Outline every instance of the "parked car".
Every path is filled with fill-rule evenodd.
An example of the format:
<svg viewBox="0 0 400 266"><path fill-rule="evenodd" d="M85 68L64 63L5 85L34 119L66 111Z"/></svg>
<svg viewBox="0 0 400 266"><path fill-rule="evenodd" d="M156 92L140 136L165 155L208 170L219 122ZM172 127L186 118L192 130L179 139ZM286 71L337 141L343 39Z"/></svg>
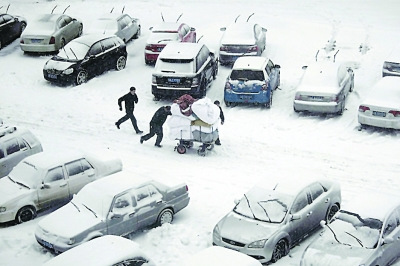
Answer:
<svg viewBox="0 0 400 266"><path fill-rule="evenodd" d="M151 32L149 37L146 43L144 54L145 54L145 64L154 64L156 61L160 53L167 44L171 42L183 42L196 43L196 32L195 28L191 27L185 23L175 22L177 23L169 22L164 22L160 24L150 28Z"/></svg>
<svg viewBox="0 0 400 266"><path fill-rule="evenodd" d="M104 266L122 266L126 265L133 266L155 266L155 263L151 260L147 254L143 252L139 245L131 240L123 237L111 235L105 235L82 244L56 256L42 265L45 266L68 266L72 265L77 266L85 266L89 265Z"/></svg>
<svg viewBox="0 0 400 266"><path fill-rule="evenodd" d="M223 33L220 43L219 56L219 62L223 65L229 64L233 64L239 56L249 55L253 55L260 56L266 48L266 35L267 29L263 27L256 23L250 22L235 22L228 27L224 27L220 29Z"/></svg>
<svg viewBox="0 0 400 266"><path fill-rule="evenodd" d="M137 39L141 33L141 27L140 20L136 18L132 18L129 14L124 14L108 13L98 18L94 21L86 32L86 33L93 34L91 33L111 35L113 34L119 37L126 43L133 39Z"/></svg>
<svg viewBox="0 0 400 266"><path fill-rule="evenodd" d="M369 126L392 129L400 129L400 97L399 93L400 89L400 77L392 76L385 76L372 87L369 94L362 102L359 106L358 111L358 121L362 127Z"/></svg>
<svg viewBox="0 0 400 266"><path fill-rule="evenodd" d="M383 77L388 76L400 76L400 53L399 48L397 48L393 50L386 59L383 64L382 71L382 75Z"/></svg>
<svg viewBox="0 0 400 266"><path fill-rule="evenodd" d="M346 99L349 93L353 91L354 85L354 73L352 68L346 63L340 63L328 61L318 61L313 64L306 67L305 72L296 90L293 108L295 112L305 111L315 113L329 113L341 115L345 109Z"/></svg>
<svg viewBox="0 0 400 266"><path fill-rule="evenodd" d="M20 161L29 156L43 151L42 145L35 135L31 131L27 129L3 125L0 118L0 178L1 178L9 174L11 171Z"/></svg>
<svg viewBox="0 0 400 266"><path fill-rule="evenodd" d="M19 16L15 16L8 14L1 14L0 12L0 49L1 49L21 36L22 33L25 29L27 25L27 20L24 18Z"/></svg>
<svg viewBox="0 0 400 266"><path fill-rule="evenodd" d="M368 193L368 197L361 197L363 200L353 199L349 203L349 211L343 210L336 214L331 223L327 225L322 223L324 228L318 237L313 240L303 253L300 265L304 266L319 265L329 266L344 265L382 266L391 265L400 258L400 202L382 195ZM355 200L358 204L353 204Z"/></svg>
<svg viewBox="0 0 400 266"><path fill-rule="evenodd" d="M67 204L44 218L39 222L35 232L36 239L40 245L56 253L60 253L100 236L107 235L118 235L123 236L152 225L161 225L172 222L173 216L187 206L189 202L188 188L186 184L181 184L169 186L153 180L142 179L131 173L124 171L87 185ZM62 226L66 224L70 225L68 227Z"/></svg>
<svg viewBox="0 0 400 266"><path fill-rule="evenodd" d="M188 94L196 98L205 97L207 88L211 86L212 81L216 78L218 71L218 63L214 53L210 51L206 45L198 43L169 43L163 50L158 57L152 77L152 93L156 99L168 97L177 98L185 94Z"/></svg>
<svg viewBox="0 0 400 266"><path fill-rule="evenodd" d="M236 266L262 266L262 264L257 260L247 255L237 251L217 246L212 246L202 250L182 263L182 266L219 266L223 265Z"/></svg>
<svg viewBox="0 0 400 266"><path fill-rule="evenodd" d="M262 263L275 262L289 253L290 248L308 236L319 227L321 220L330 221L334 214L339 210L341 202L341 191L338 183L327 180L319 180L314 182L298 181L294 184L278 183L274 185L259 184L250 189L229 213L218 222L213 231L213 244L239 251L257 259Z"/></svg>
<svg viewBox="0 0 400 266"><path fill-rule="evenodd" d="M95 34L93 35L85 35L74 40L65 46L65 48L59 51L58 55L54 56L45 63L43 70L43 74L45 79L53 83L66 84L72 84L79 85L86 82L91 78L104 72L111 69L115 69L119 71L125 68L127 59L127 55L126 44L118 37L114 35L108 36Z"/></svg>
<svg viewBox="0 0 400 266"><path fill-rule="evenodd" d="M15 221L19 223L25 222L35 218L38 211L68 202L72 197L76 193L87 184L98 179L122 170L122 163L120 159L113 158L106 160L99 158L89 154L84 154L80 152L72 152L61 151L59 152L43 152L29 156L24 159L14 167L7 177L0 179L0 223L11 221Z"/></svg>
<svg viewBox="0 0 400 266"><path fill-rule="evenodd" d="M268 108L272 106L273 92L280 86L280 66L275 64L268 58L260 56L245 56L239 58L236 60L230 73L226 80L224 92L224 100L226 105L228 106L239 103L245 103L260 104Z"/></svg>
<svg viewBox="0 0 400 266"><path fill-rule="evenodd" d="M44 53L49 52L56 52L72 40L82 35L83 25L82 21L65 14L43 14L35 21L30 22L26 29L22 34L20 40L20 46L23 52L40 52Z"/></svg>

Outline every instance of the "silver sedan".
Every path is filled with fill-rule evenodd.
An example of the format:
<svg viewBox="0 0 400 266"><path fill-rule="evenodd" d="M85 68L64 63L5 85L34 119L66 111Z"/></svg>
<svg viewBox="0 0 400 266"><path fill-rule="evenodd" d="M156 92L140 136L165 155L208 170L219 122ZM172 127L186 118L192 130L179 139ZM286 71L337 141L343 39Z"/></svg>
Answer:
<svg viewBox="0 0 400 266"><path fill-rule="evenodd" d="M320 220L330 220L339 209L341 202L341 192L339 184L328 180L319 180L310 183L299 181L294 184L279 183L273 186L257 185L244 195L231 212L230 212L218 222L213 231L213 244L236 250L258 259L261 263L274 262L289 253L290 248L303 239L320 226Z"/></svg>

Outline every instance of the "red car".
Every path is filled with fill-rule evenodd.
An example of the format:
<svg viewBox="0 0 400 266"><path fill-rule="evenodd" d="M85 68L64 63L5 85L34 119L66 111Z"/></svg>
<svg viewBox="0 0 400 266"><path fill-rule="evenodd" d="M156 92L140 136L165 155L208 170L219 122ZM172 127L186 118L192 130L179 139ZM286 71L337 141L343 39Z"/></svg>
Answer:
<svg viewBox="0 0 400 266"><path fill-rule="evenodd" d="M149 39L147 41L145 48L145 64L154 64L157 59L159 54L168 42L189 42L196 43L196 29L184 23L176 22L164 22L156 26L150 28L151 32Z"/></svg>

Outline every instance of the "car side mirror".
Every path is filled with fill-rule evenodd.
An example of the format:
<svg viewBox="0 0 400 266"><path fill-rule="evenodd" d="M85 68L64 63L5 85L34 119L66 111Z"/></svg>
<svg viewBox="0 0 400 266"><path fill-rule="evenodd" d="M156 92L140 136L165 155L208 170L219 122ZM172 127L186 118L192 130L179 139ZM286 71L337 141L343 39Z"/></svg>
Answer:
<svg viewBox="0 0 400 266"><path fill-rule="evenodd" d="M196 30L193 26L192 28L191 26L190 31L196 31Z"/></svg>
<svg viewBox="0 0 400 266"><path fill-rule="evenodd" d="M298 214L292 214L292 216L290 220L290 221L299 220L301 219L301 216Z"/></svg>
<svg viewBox="0 0 400 266"><path fill-rule="evenodd" d="M239 204L240 200L238 199L234 199L234 203L235 205Z"/></svg>
<svg viewBox="0 0 400 266"><path fill-rule="evenodd" d="M46 183L42 183L41 188L42 189L48 189L52 187L50 185Z"/></svg>
<svg viewBox="0 0 400 266"><path fill-rule="evenodd" d="M267 32L267 29L266 28L262 28L263 33L264 32Z"/></svg>
<svg viewBox="0 0 400 266"><path fill-rule="evenodd" d="M320 225L322 228L326 228L325 227L327 224L328 223L324 220L322 220L320 221Z"/></svg>
<svg viewBox="0 0 400 266"><path fill-rule="evenodd" d="M110 212L109 217L109 219L112 219L110 220L114 219L118 219L122 217L122 216L118 214L114 214L113 212Z"/></svg>
<svg viewBox="0 0 400 266"><path fill-rule="evenodd" d="M153 28L154 27L149 27L150 32Z"/></svg>
<svg viewBox="0 0 400 266"><path fill-rule="evenodd" d="M388 237L384 237L382 245L386 244L390 244L394 242L394 241L393 237L387 236Z"/></svg>
<svg viewBox="0 0 400 266"><path fill-rule="evenodd" d="M281 68L281 66L279 65L275 65L275 68Z"/></svg>
<svg viewBox="0 0 400 266"><path fill-rule="evenodd" d="M222 27L221 29L220 27L220 31L226 31L226 27Z"/></svg>
<svg viewBox="0 0 400 266"><path fill-rule="evenodd" d="M304 70L308 68L308 66L302 66L303 71Z"/></svg>

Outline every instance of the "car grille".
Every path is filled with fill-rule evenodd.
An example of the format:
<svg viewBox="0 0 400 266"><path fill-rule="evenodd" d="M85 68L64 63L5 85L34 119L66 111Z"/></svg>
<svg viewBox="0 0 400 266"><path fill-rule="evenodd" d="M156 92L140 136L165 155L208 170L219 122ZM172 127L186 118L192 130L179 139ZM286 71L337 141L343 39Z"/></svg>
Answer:
<svg viewBox="0 0 400 266"><path fill-rule="evenodd" d="M46 73L56 75L60 75L63 71L52 69L47 69L46 71L45 69Z"/></svg>
<svg viewBox="0 0 400 266"><path fill-rule="evenodd" d="M228 244L240 247L244 247L245 245L245 244L238 242L236 242L236 241L225 238L222 238L222 241L228 243Z"/></svg>
<svg viewBox="0 0 400 266"><path fill-rule="evenodd" d="M157 77L156 80L157 85L160 86L170 87L181 88L191 88L192 83L192 79L183 77L184 78L178 77Z"/></svg>

